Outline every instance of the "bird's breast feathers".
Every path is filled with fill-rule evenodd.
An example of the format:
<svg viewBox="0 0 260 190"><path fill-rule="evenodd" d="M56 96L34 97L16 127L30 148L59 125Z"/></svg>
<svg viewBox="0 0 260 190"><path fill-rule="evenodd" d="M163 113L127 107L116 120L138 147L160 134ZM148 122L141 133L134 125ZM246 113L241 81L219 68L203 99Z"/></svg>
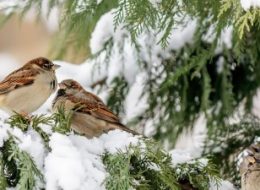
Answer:
<svg viewBox="0 0 260 190"><path fill-rule="evenodd" d="M53 87L51 85L52 80L56 80L55 75L53 75L49 73L41 73L41 74L36 75L33 83L29 85L21 87L11 91L4 95L2 99L0 95L0 106L4 108L8 108L9 113L10 112L14 111L19 112L25 112L30 113L38 109L48 98L54 91Z"/></svg>

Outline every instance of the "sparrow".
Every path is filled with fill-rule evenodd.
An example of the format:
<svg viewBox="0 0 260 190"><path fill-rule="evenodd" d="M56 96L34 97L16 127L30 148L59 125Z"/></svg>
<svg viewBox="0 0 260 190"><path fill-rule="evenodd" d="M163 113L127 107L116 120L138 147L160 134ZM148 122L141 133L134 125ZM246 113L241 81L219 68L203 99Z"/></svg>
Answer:
<svg viewBox="0 0 260 190"><path fill-rule="evenodd" d="M26 115L38 109L49 97L57 88L57 81L55 73L55 70L61 66L55 65L50 60L40 57L27 62L24 66L8 75L0 84L0 108L12 115L16 112L17 113L24 114Z"/></svg>
<svg viewBox="0 0 260 190"><path fill-rule="evenodd" d="M247 149L248 155L245 157L240 165L241 183L241 190L259 190L260 188L260 144L253 144Z"/></svg>
<svg viewBox="0 0 260 190"><path fill-rule="evenodd" d="M139 135L138 133L128 128L120 122L119 118L110 110L107 107L101 99L95 95L91 93L86 91L79 83L71 79L67 79L59 83L59 89L55 98L53 102L52 108L55 113L60 108L64 108L65 112L72 112L71 123L71 128L76 132L84 135L88 138L97 137L104 133L105 133L111 130L118 129L131 133L135 135Z"/></svg>

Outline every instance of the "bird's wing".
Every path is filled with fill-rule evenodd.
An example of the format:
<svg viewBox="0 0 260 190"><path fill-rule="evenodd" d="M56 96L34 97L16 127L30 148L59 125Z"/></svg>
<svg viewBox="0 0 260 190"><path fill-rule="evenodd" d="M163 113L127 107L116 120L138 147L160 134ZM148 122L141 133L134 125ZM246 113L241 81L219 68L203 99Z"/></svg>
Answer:
<svg viewBox="0 0 260 190"><path fill-rule="evenodd" d="M72 121L73 128L76 132L81 133L87 136L88 137L99 136L104 133L106 133L112 130L119 129L133 134L134 135L138 135L140 134L136 132L119 123L114 123L108 122L104 120L100 120L90 115L84 113L76 112L73 116L73 123Z"/></svg>
<svg viewBox="0 0 260 190"><path fill-rule="evenodd" d="M68 96L67 98L76 105L74 111L83 113L91 115L96 118L99 119L109 122L116 123L120 123L120 121L118 117L111 111L108 109L101 99L100 99L96 96L88 92L86 92L85 96L80 96L82 97L76 96Z"/></svg>
<svg viewBox="0 0 260 190"><path fill-rule="evenodd" d="M66 99L65 103L67 108L70 109L74 110L74 120L78 120L75 122L78 123L81 128L83 124L83 123L88 125L89 126L94 126L92 128L98 131L102 129L103 133L113 129L120 129L126 131L135 135L139 135L140 134L128 128L121 123L119 118L110 110L109 110L103 102L99 98L94 95L92 96L94 97L84 97L80 98L79 96L68 96L64 99ZM104 122L96 122L96 119L103 121ZM87 117L83 117L83 113L85 116ZM98 101L93 101L93 100L97 100ZM85 132L86 134L89 132Z"/></svg>
<svg viewBox="0 0 260 190"><path fill-rule="evenodd" d="M15 71L10 74L1 82L0 83L0 94L4 94L9 92L13 90L33 83L36 75L38 74L38 71L28 68L22 68L20 69Z"/></svg>
<svg viewBox="0 0 260 190"><path fill-rule="evenodd" d="M110 110L109 110L103 102L99 99L100 101L94 102L84 101L84 99L78 100L80 99L72 99L72 102L74 102L76 106L76 102L81 102L81 104L77 106L79 108L76 108L76 113L81 113L88 114L96 118L112 124L113 125L106 125L107 129L107 131L113 129L120 129L126 131L135 135L139 135L140 134L130 129L121 123L119 118Z"/></svg>
<svg viewBox="0 0 260 190"><path fill-rule="evenodd" d="M104 102L97 96L89 92L85 91L83 91L84 95L83 97L86 101L90 102L94 102L98 104L103 105L105 106Z"/></svg>
<svg viewBox="0 0 260 190"><path fill-rule="evenodd" d="M111 111L107 108L101 100L99 101L89 101L83 98L78 98L72 97L71 100L73 102L77 105L75 111L78 112L85 113L91 115L96 118L99 119L109 122L116 123L120 123L120 121L118 117Z"/></svg>

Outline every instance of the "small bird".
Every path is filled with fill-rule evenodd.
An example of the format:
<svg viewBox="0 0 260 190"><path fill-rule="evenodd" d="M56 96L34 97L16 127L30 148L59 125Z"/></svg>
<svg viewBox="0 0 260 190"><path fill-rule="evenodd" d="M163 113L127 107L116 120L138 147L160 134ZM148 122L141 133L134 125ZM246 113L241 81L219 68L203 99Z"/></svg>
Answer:
<svg viewBox="0 0 260 190"><path fill-rule="evenodd" d="M55 73L55 70L61 66L55 65L50 60L40 57L27 62L24 66L8 75L0 84L0 108L12 115L16 112L21 114L26 115L38 109L49 97L57 88L57 81Z"/></svg>
<svg viewBox="0 0 260 190"><path fill-rule="evenodd" d="M84 135L89 138L96 137L111 130L118 129L131 133L138 136L138 133L128 128L122 124L117 116L111 111L107 107L100 98L95 95L91 93L86 91L79 83L71 79L67 79L59 83L59 89L56 97L53 102L53 110L54 112L63 107L65 111L68 112L72 111L73 115L72 116L71 124L71 128L78 133Z"/></svg>
<svg viewBox="0 0 260 190"><path fill-rule="evenodd" d="M240 165L241 183L241 190L259 190L260 188L260 144L253 144L247 149L248 155L245 157Z"/></svg>

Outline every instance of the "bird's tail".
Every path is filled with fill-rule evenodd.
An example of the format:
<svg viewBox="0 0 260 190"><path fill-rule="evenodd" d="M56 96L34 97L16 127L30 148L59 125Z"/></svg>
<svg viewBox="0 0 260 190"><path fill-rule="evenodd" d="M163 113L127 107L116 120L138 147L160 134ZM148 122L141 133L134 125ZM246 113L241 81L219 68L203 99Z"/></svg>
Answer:
<svg viewBox="0 0 260 190"><path fill-rule="evenodd" d="M128 132L134 135L141 135L141 134L135 131L130 129L124 125L120 123L119 124L119 129L123 130L124 131Z"/></svg>

